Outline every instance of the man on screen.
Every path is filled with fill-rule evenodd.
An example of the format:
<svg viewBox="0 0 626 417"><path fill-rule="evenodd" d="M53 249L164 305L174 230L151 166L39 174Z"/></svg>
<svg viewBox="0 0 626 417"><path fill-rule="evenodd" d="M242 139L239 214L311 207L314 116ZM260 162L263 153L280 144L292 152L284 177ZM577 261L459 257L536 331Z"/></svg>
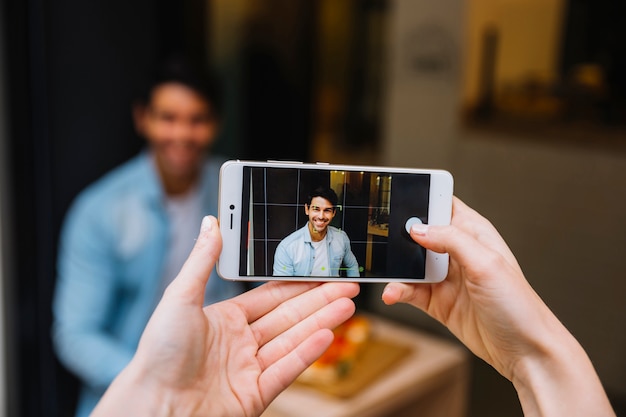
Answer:
<svg viewBox="0 0 626 417"><path fill-rule="evenodd" d="M276 250L274 257L273 276L340 276L340 271L345 269L347 277L359 277L359 268L357 260L351 250L349 238L345 232L335 227L329 225L335 216L338 199L337 195L331 188L320 186L309 195L308 202L304 206L308 221L305 226L289 235L281 241Z"/></svg>

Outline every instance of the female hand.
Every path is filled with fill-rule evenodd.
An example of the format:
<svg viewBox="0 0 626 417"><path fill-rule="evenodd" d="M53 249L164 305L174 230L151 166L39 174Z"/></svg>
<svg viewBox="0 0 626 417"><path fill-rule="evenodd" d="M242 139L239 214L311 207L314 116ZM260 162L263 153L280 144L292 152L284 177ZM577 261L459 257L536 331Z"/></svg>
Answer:
<svg viewBox="0 0 626 417"><path fill-rule="evenodd" d="M333 340L332 329L353 315L355 307L353 300L360 290L356 283L269 282L229 300L203 307L203 296L207 280L221 250L221 237L215 217L206 217L196 244L177 278L170 284L144 332L135 356L129 365L114 382L96 409L93 415L110 415L118 409L128 415L165 415L258 416L280 392L324 352Z"/></svg>
<svg viewBox="0 0 626 417"><path fill-rule="evenodd" d="M451 225L447 226L413 225L410 236L425 248L441 253L448 253L450 257L449 272L446 279L437 284L414 284L390 283L385 287L382 297L386 304L401 302L410 304L422 310L442 323L473 352L514 383L526 415L614 415L600 382L588 357L580 345L550 310L528 283L516 259L494 226L487 220L455 197Z"/></svg>

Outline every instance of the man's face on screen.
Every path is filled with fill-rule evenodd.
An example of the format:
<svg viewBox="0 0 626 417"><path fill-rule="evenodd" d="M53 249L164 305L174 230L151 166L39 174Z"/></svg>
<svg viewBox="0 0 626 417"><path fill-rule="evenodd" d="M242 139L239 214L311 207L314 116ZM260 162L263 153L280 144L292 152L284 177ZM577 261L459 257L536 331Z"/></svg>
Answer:
<svg viewBox="0 0 626 417"><path fill-rule="evenodd" d="M329 224L336 214L336 209L329 201L321 197L313 197L309 206L305 204L305 212L309 219L309 228L312 234L312 237L315 238L314 234L317 234L322 239L325 235Z"/></svg>

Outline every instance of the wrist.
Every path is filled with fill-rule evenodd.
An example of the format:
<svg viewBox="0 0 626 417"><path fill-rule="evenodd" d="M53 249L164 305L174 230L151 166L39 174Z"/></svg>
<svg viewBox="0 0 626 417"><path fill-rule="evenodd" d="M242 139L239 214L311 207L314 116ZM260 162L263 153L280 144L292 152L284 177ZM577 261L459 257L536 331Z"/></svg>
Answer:
<svg viewBox="0 0 626 417"><path fill-rule="evenodd" d="M146 371L132 361L115 379L109 387L95 409L91 417L95 417L115 415L130 415L143 416L166 417L182 415L177 412L175 406L175 396L168 390L156 383Z"/></svg>
<svg viewBox="0 0 626 417"><path fill-rule="evenodd" d="M532 353L518 360L514 367L511 380L518 394L525 416L551 416L555 415L582 416L596 415L609 416L615 416L613 411L592 363L582 347L576 340L562 325L538 344Z"/></svg>

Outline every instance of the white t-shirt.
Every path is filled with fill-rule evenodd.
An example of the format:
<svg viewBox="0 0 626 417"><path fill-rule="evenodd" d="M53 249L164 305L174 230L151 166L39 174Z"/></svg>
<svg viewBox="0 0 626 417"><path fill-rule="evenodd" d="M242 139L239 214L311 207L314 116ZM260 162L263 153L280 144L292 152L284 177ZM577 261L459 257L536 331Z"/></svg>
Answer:
<svg viewBox="0 0 626 417"><path fill-rule="evenodd" d="M184 195L174 197L168 196L164 203L165 209L169 219L170 227L170 239L164 267L164 273L162 279L162 289L164 290L177 275L188 257L194 245L198 235L202 218L201 207L201 196L198 188L195 187Z"/></svg>
<svg viewBox="0 0 626 417"><path fill-rule="evenodd" d="M328 253L326 242L326 235L321 241L317 242L311 241L315 251L313 268L311 275L314 276L329 276L331 275L329 266Z"/></svg>

